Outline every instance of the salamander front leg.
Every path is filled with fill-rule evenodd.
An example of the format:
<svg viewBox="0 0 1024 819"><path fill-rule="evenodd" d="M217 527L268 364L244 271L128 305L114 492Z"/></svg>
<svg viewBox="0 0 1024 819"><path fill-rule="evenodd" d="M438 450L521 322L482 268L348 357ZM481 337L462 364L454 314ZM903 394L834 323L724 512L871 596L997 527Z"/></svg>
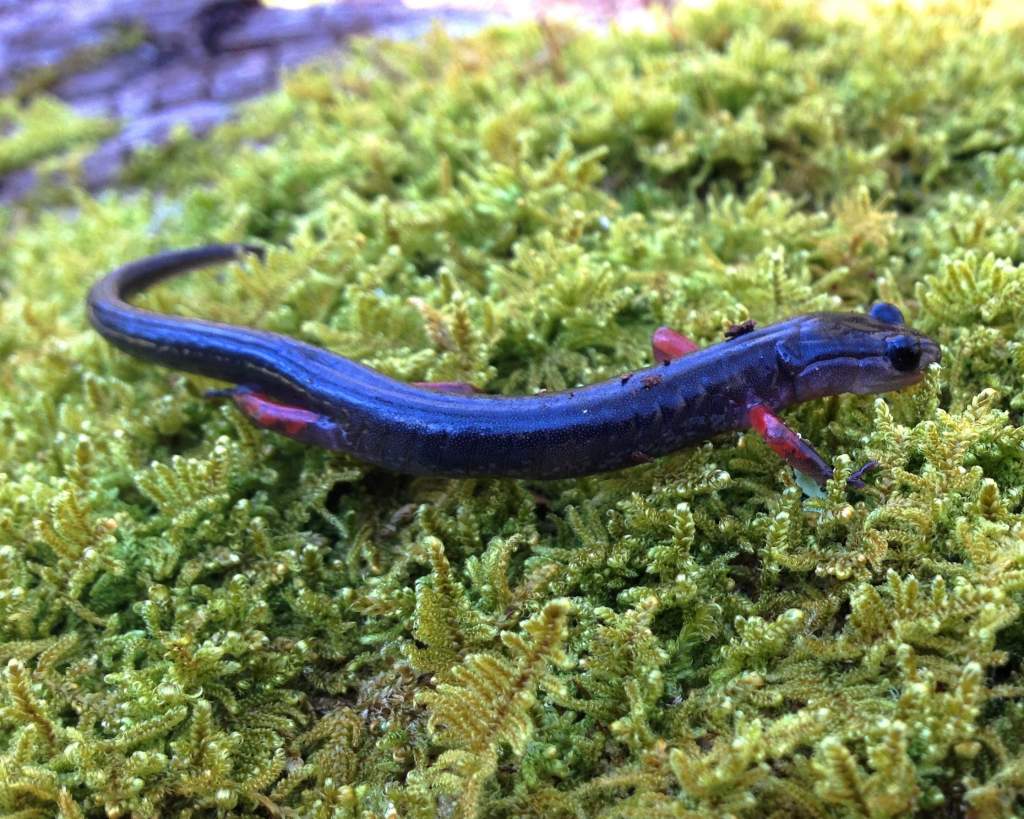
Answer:
<svg viewBox="0 0 1024 819"><path fill-rule="evenodd" d="M244 415L257 427L270 430L306 444L332 450L343 450L348 437L341 425L332 418L304 408L275 401L247 387L241 386L235 388L207 391L204 396L211 399L230 398Z"/></svg>
<svg viewBox="0 0 1024 819"><path fill-rule="evenodd" d="M833 476L833 468L805 441L793 430L788 427L773 411L763 404L756 404L749 410L748 415L751 426L762 438L772 450L794 469L822 486ZM852 473L846 483L852 488L864 488L866 485L862 479L863 474L879 466L876 461L870 461Z"/></svg>
<svg viewBox="0 0 1024 819"><path fill-rule="evenodd" d="M658 363L668 363L698 350L699 346L687 337L668 327L663 326L655 330L651 338L653 357Z"/></svg>

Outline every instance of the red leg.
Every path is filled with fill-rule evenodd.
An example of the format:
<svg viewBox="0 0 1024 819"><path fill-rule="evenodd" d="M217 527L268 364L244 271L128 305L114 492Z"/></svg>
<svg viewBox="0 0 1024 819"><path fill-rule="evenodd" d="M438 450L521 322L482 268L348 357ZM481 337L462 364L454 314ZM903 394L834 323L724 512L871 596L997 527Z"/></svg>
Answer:
<svg viewBox="0 0 1024 819"><path fill-rule="evenodd" d="M466 382L456 381L448 381L446 382L412 382L412 386L429 389L437 392L460 395L470 395L479 394L483 392L473 385Z"/></svg>
<svg viewBox="0 0 1024 819"><path fill-rule="evenodd" d="M752 427L765 441L772 450L794 469L807 476L822 486L833 476L833 468L805 441L767 407L761 404L757 404L749 409L749 419ZM851 475L846 483L853 488L863 488L865 485L862 479L864 473L878 466L877 462L870 461Z"/></svg>
<svg viewBox="0 0 1024 819"><path fill-rule="evenodd" d="M654 359L660 363L667 363L699 350L699 346L687 337L668 327L663 326L655 330L651 338L652 348Z"/></svg>
<svg viewBox="0 0 1024 819"><path fill-rule="evenodd" d="M212 398L224 397L231 398L244 415L256 426L276 432L304 443L335 450L340 449L347 438L346 433L338 423L329 417L304 408L275 401L246 387L237 387L232 389L208 391L205 397Z"/></svg>

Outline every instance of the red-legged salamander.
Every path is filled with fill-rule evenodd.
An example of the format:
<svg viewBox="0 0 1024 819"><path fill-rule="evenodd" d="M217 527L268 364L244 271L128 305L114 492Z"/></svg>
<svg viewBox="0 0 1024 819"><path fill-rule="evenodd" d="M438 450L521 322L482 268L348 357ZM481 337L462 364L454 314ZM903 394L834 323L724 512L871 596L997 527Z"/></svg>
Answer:
<svg viewBox="0 0 1024 819"><path fill-rule="evenodd" d="M732 329L729 339L700 350L682 336L663 327L652 336L658 365L575 390L512 397L475 394L470 386L458 383L418 385L400 382L336 354L289 337L255 329L154 313L129 305L125 299L159 281L197 267L234 260L259 250L243 245L213 245L155 255L126 264L100 280L88 294L88 313L93 326L114 345L140 358L239 385L217 394L230 396L253 423L310 444L348 453L361 460L396 472L453 477L500 476L545 479L574 477L630 466L728 432L752 427L791 465L820 484L832 477L832 468L775 414L793 404L841 393L879 393L913 385L940 356L938 344L904 325L899 309L880 302L867 314L814 312L755 330L751 321ZM858 487L861 469L850 481Z"/></svg>

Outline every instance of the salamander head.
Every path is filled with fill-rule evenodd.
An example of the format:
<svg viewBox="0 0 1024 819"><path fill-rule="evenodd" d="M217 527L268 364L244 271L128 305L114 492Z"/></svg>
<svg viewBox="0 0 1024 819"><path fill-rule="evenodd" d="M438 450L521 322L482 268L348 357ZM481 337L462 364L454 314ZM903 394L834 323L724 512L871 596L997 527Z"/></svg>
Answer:
<svg viewBox="0 0 1024 819"><path fill-rule="evenodd" d="M931 364L941 360L940 346L926 336L906 326L899 310L892 305L880 303L873 306L868 315L845 313L821 313L807 316L792 335L777 342L776 351L782 369L791 377L796 400L800 402L841 393L878 393L899 389L920 381Z"/></svg>

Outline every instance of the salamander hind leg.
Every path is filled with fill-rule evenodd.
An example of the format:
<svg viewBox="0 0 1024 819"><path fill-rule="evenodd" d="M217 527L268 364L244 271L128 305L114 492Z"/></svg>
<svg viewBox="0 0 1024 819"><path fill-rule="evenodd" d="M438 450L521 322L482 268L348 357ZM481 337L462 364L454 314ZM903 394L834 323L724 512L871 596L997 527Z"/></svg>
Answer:
<svg viewBox="0 0 1024 819"><path fill-rule="evenodd" d="M235 388L207 391L206 398L230 398L244 415L257 427L273 431L303 443L331 450L344 450L347 437L341 425L334 419L303 407L279 402L247 387L241 386Z"/></svg>

